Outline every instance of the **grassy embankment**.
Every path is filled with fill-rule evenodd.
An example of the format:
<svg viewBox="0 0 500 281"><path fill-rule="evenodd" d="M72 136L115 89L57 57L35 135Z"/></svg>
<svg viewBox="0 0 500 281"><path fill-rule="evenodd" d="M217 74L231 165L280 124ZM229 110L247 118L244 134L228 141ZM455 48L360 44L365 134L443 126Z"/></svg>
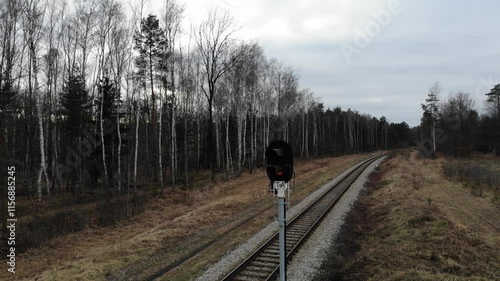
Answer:
<svg viewBox="0 0 500 281"><path fill-rule="evenodd" d="M330 259L323 264L324 274L319 280L500 280L500 212L498 172L500 168L500 159L484 157L467 160L459 160L441 157L436 160L419 159L417 152L407 152L396 156L382 164L372 176L366 195L360 200L349 216L349 223L343 229L338 242L338 248L331 250Z"/></svg>

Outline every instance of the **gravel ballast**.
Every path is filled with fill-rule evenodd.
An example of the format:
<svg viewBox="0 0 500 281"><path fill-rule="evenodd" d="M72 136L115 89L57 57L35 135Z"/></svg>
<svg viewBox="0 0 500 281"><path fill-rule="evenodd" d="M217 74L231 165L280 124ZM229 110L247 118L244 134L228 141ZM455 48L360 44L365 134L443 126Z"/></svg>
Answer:
<svg viewBox="0 0 500 281"><path fill-rule="evenodd" d="M323 260L326 257L327 251L333 244L345 217L354 202L372 170L386 157L383 157L373 163L362 173L327 216L296 254L288 266L288 280L298 280L296 281L311 280L317 274ZM238 266L241 262L274 234L278 231L278 223L274 221L250 239L222 257L217 263L213 265L199 277L195 280L201 281L220 280L231 270ZM287 211L287 217L292 218L299 213L322 194L332 186L336 184L340 179L358 166L358 164L343 173L314 192L298 204Z"/></svg>

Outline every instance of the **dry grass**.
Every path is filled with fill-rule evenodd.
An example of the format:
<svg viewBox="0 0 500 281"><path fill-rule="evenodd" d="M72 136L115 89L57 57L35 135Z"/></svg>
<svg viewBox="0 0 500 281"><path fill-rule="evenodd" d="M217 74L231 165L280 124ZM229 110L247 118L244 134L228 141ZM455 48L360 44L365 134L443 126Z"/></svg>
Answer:
<svg viewBox="0 0 500 281"><path fill-rule="evenodd" d="M360 236L353 246L360 247L358 251L343 263L346 268L342 277L347 280L500 280L500 211L490 199L475 197L458 182L446 180L440 169L447 159L429 160L422 160L414 153L405 153L395 157L381 165L379 174L372 179L376 184L370 188L370 194L360 202L354 222L349 228Z"/></svg>
<svg viewBox="0 0 500 281"><path fill-rule="evenodd" d="M75 233L52 239L42 247L29 250L19 256L15 278L19 280L100 280L111 278L121 279L125 276L134 279L140 280L155 273L172 264L177 266L162 276L162 280L190 280L238 244L247 239L273 220L274 216L273 200L268 191L268 180L263 170L258 170L253 174L244 173L240 177L214 184L210 181L186 191L168 192L165 198L156 198L147 203L146 211L130 220L109 228L91 228ZM301 200L319 187L366 156L366 154L316 160L296 163L295 169L297 175L295 189L292 195L292 204ZM3 270L0 274L0 280L13 279ZM198 248L203 249L199 254L191 255ZM176 262L183 261L186 256L190 258L177 265Z"/></svg>

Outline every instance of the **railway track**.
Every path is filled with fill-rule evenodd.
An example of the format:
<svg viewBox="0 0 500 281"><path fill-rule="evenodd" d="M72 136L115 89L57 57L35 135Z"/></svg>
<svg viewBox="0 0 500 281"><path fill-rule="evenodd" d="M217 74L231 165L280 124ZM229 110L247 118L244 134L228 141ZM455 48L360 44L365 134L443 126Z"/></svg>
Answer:
<svg viewBox="0 0 500 281"><path fill-rule="evenodd" d="M317 226L350 186L369 165L385 155L380 155L368 159L358 164L355 168L319 197L300 213L287 223L286 230L286 247L287 259L291 258L296 251ZM271 280L276 277L279 271L279 240L278 233L272 237L222 280L226 281L233 280L247 281L254 280Z"/></svg>

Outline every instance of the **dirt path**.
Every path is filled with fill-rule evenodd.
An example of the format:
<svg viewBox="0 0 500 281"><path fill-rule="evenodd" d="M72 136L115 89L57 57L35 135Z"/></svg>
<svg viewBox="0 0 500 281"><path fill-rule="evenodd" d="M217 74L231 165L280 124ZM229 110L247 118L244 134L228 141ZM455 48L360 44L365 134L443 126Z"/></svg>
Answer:
<svg viewBox="0 0 500 281"><path fill-rule="evenodd" d="M268 192L268 180L263 169L253 174L244 173L241 177L185 192L169 192L166 198L157 198L150 201L144 213L128 221L112 227L87 229L80 232L53 239L41 248L29 250L18 257L17 270L14 280L74 280L142 279L175 262L197 247L213 240L214 237L219 238L199 255L190 259L164 276L168 280L190 280L205 269L227 251L259 230L274 219L274 211L268 208L273 204L272 197ZM321 159L296 164L296 185L292 200L301 200L318 187L368 155L353 155L344 157ZM6 272L0 272L0 280L13 280ZM257 219L247 220L250 215L261 212ZM227 233L233 227L246 222L234 231Z"/></svg>

